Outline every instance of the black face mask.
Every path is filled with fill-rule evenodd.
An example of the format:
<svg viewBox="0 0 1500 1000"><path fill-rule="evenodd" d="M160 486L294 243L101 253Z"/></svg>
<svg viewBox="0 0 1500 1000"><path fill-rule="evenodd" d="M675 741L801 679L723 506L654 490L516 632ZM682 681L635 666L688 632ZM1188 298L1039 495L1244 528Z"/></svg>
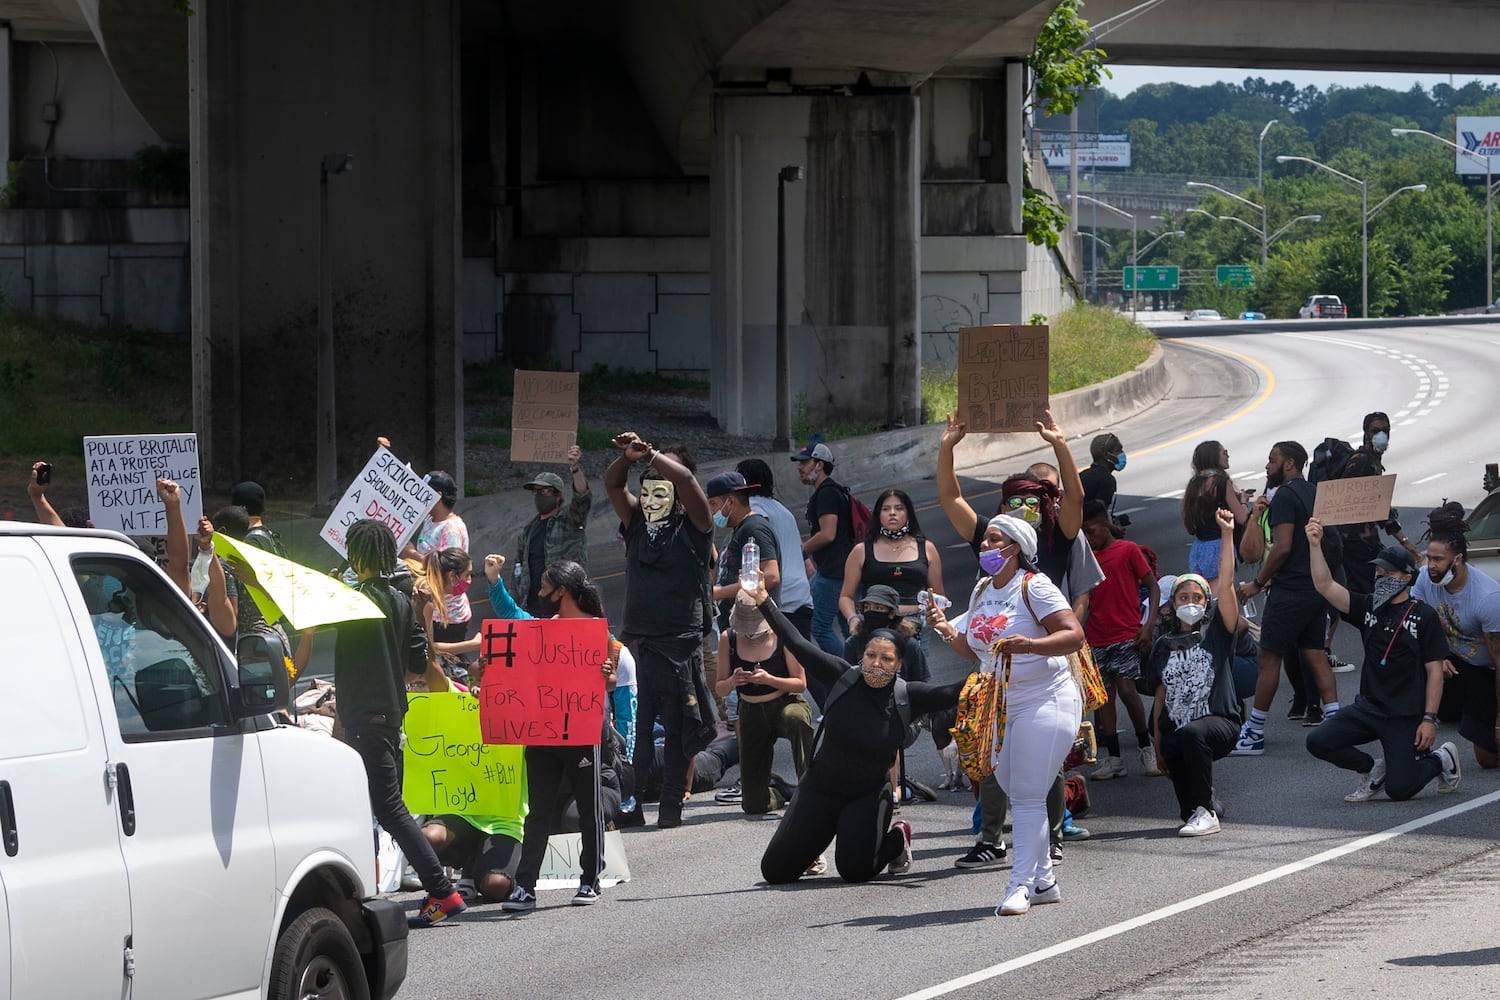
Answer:
<svg viewBox="0 0 1500 1000"><path fill-rule="evenodd" d="M562 596L560 588L554 588L550 594L543 594L539 592L537 598L538 606L545 618L557 615L561 610Z"/></svg>
<svg viewBox="0 0 1500 1000"><path fill-rule="evenodd" d="M862 621L862 631L868 634L877 630L891 627L893 616L890 612L883 610L879 611L868 611L864 613Z"/></svg>

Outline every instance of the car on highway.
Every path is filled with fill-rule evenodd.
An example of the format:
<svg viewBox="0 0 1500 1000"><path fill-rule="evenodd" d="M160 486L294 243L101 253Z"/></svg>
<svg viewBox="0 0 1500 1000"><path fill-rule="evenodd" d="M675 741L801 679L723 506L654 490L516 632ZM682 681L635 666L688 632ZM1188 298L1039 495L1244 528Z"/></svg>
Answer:
<svg viewBox="0 0 1500 1000"><path fill-rule="evenodd" d="M1299 318L1306 319L1346 318L1347 311L1345 306L1337 295L1320 295L1312 295L1307 303L1299 308Z"/></svg>
<svg viewBox="0 0 1500 1000"><path fill-rule="evenodd" d="M1255 311L1243 311L1239 317L1241 320L1250 321L1265 320L1266 316L1263 312Z"/></svg>
<svg viewBox="0 0 1500 1000"><path fill-rule="evenodd" d="M1496 489L1480 501L1466 519L1470 529L1466 540L1468 549L1466 561L1471 569L1476 569L1496 580L1500 580L1500 489Z"/></svg>
<svg viewBox="0 0 1500 1000"><path fill-rule="evenodd" d="M1189 321L1215 321L1222 320L1222 316L1215 310L1211 309L1196 309L1189 312L1184 316L1184 320Z"/></svg>

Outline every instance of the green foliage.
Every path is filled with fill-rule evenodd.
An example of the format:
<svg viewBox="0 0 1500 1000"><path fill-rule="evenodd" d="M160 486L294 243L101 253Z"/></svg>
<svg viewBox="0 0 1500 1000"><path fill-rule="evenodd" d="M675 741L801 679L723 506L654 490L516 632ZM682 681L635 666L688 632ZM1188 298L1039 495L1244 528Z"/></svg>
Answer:
<svg viewBox="0 0 1500 1000"><path fill-rule="evenodd" d="M1027 185L1024 191L1022 210L1022 232L1028 241L1034 245L1055 248L1070 221L1068 214L1047 192Z"/></svg>
<svg viewBox="0 0 1500 1000"><path fill-rule="evenodd" d="M24 203L24 189L21 181L20 174L22 165L20 161L9 161L6 166L6 183L0 187L0 209L11 209L23 207Z"/></svg>
<svg viewBox="0 0 1500 1000"><path fill-rule="evenodd" d="M1442 313L1446 305L1448 284L1452 276L1452 268L1456 255L1448 244L1423 242L1414 246L1398 276L1398 289L1404 304L1403 313L1407 315L1432 315Z"/></svg>
<svg viewBox="0 0 1500 1000"><path fill-rule="evenodd" d="M1247 309L1248 299L1248 290L1244 288L1221 286L1213 282L1193 284L1184 291L1183 306L1185 310L1202 309L1214 309L1227 319L1236 318Z"/></svg>
<svg viewBox="0 0 1500 1000"><path fill-rule="evenodd" d="M1108 53L1089 45L1092 35L1085 20L1078 15L1082 0L1062 0L1041 28L1034 48L1026 63L1032 72L1031 104L1038 114L1067 115L1074 109L1086 91L1098 87L1104 78L1112 76L1103 64Z"/></svg>
<svg viewBox="0 0 1500 1000"><path fill-rule="evenodd" d="M1048 316L1042 313L1034 312L1029 316L1028 324L1036 326L1046 325L1048 322Z"/></svg>

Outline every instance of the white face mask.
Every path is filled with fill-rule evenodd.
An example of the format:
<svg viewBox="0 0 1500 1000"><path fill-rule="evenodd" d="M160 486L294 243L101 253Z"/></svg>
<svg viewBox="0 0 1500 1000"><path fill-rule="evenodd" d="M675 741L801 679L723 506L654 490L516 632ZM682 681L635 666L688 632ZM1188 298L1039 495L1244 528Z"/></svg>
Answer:
<svg viewBox="0 0 1500 1000"><path fill-rule="evenodd" d="M1454 569L1451 565L1440 579L1436 581L1437 586L1441 587L1445 587L1454 581L1455 574Z"/></svg>
<svg viewBox="0 0 1500 1000"><path fill-rule="evenodd" d="M1375 451L1383 453L1388 448L1389 436L1386 432L1377 432L1371 437L1372 445Z"/></svg>
<svg viewBox="0 0 1500 1000"><path fill-rule="evenodd" d="M1193 628L1202 622L1207 612L1206 606L1198 604L1184 604L1176 608L1176 615L1179 621L1189 628Z"/></svg>

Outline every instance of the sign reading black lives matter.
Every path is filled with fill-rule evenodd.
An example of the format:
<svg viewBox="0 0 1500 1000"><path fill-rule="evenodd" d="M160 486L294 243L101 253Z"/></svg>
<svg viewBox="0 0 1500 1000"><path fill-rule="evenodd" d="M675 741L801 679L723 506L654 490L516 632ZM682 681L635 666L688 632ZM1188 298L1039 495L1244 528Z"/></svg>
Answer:
<svg viewBox="0 0 1500 1000"><path fill-rule="evenodd" d="M1049 403L1049 328L1045 326L994 325L960 328L958 335L958 419L967 424L968 432L987 433L1033 431L1037 421L1044 420Z"/></svg>
<svg viewBox="0 0 1500 1000"><path fill-rule="evenodd" d="M370 518L387 524L395 536L398 551L412 538L439 497L439 492L386 448L380 446L337 505L319 533L341 556L347 556L345 534L354 521Z"/></svg>
<svg viewBox="0 0 1500 1000"><path fill-rule="evenodd" d="M181 513L189 534L195 532L203 510L197 441L194 433L169 434L96 436L83 438L90 518L95 528L118 531L133 536L161 536L166 534L166 511L156 491L157 478L171 479L179 485Z"/></svg>

